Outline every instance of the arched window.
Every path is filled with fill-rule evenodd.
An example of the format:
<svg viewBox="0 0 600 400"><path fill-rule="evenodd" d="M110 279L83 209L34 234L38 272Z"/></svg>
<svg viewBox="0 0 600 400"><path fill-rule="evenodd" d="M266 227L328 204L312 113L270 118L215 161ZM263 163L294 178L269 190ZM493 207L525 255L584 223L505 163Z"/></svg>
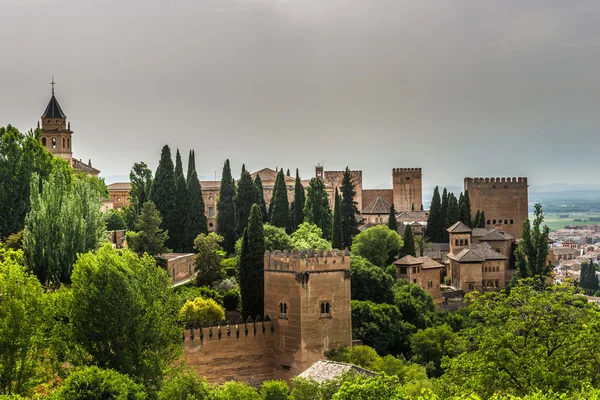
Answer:
<svg viewBox="0 0 600 400"><path fill-rule="evenodd" d="M493 224L496 224L497 222L498 221L494 219L493 222Z"/></svg>
<svg viewBox="0 0 600 400"><path fill-rule="evenodd" d="M460 246L463 246L464 244L464 243L463 239L460 239Z"/></svg>
<svg viewBox="0 0 600 400"><path fill-rule="evenodd" d="M54 150L57 146L57 141L55 137L53 137L52 140L52 147Z"/></svg>
<svg viewBox="0 0 600 400"><path fill-rule="evenodd" d="M508 224L508 220L506 218L504 221L504 224Z"/></svg>
<svg viewBox="0 0 600 400"><path fill-rule="evenodd" d="M330 312L330 304L328 303L326 303L325 307L325 311L328 315Z"/></svg>
<svg viewBox="0 0 600 400"><path fill-rule="evenodd" d="M66 138L63 137L62 140L62 147L65 148L66 148Z"/></svg>
<svg viewBox="0 0 600 400"><path fill-rule="evenodd" d="M455 246L459 246L459 240L457 239L455 239Z"/></svg>
<svg viewBox="0 0 600 400"><path fill-rule="evenodd" d="M491 222L488 218L487 223L488 226L489 224L490 226Z"/></svg>
<svg viewBox="0 0 600 400"><path fill-rule="evenodd" d="M67 149L70 149L70 138L67 138Z"/></svg>
<svg viewBox="0 0 600 400"><path fill-rule="evenodd" d="M469 244L469 240L467 239L465 239L465 246L468 246Z"/></svg>
<svg viewBox="0 0 600 400"><path fill-rule="evenodd" d="M323 314L325 313L325 303L321 303L320 307L321 311L320 310L321 314Z"/></svg>
<svg viewBox="0 0 600 400"><path fill-rule="evenodd" d="M514 224L514 220L512 219L510 219L510 224L513 225Z"/></svg>
<svg viewBox="0 0 600 400"><path fill-rule="evenodd" d="M44 146L48 145L47 144L46 138L42 138L42 141L41 139L43 146Z"/></svg>

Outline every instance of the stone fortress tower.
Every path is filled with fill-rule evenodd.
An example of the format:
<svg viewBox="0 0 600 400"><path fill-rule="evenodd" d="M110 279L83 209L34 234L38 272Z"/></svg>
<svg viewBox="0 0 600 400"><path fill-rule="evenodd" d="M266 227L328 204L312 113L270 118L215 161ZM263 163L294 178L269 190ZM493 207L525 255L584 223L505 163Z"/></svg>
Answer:
<svg viewBox="0 0 600 400"><path fill-rule="evenodd" d="M394 207L396 211L400 211L419 210L422 208L422 172L421 168L394 168L392 172L393 198Z"/></svg>
<svg viewBox="0 0 600 400"><path fill-rule="evenodd" d="M512 178L499 177L485 178L470 178L468 177L464 179L464 189L469 191L473 219L478 209L485 212L485 228L490 229L497 229L507 233L515 238L519 238L521 233L523 221L528 217L528 185L526 177Z"/></svg>

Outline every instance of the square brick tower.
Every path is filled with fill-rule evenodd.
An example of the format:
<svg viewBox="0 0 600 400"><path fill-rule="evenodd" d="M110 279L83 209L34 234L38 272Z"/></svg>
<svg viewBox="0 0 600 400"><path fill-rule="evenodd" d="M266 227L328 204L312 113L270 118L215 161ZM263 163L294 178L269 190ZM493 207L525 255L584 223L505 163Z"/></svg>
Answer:
<svg viewBox="0 0 600 400"><path fill-rule="evenodd" d="M41 142L53 155L61 157L67 160L71 165L73 156L72 153L72 132L70 128L70 123L67 124L66 117L59 104L55 96L54 89L54 80L52 80L52 96L42 116L42 131Z"/></svg>
<svg viewBox="0 0 600 400"><path fill-rule="evenodd" d="M324 356L325 351L338 347L351 346L352 336L350 290L350 257L349 252L326 251L316 252L312 251L306 252L266 252L264 260L265 298L265 314L271 316L275 328L274 349L274 379L288 379L302 372Z"/></svg>
<svg viewBox="0 0 600 400"><path fill-rule="evenodd" d="M422 206L422 172L421 168L394 168L392 173L393 181L393 203L396 212L412 210L414 205L414 210L420 210Z"/></svg>

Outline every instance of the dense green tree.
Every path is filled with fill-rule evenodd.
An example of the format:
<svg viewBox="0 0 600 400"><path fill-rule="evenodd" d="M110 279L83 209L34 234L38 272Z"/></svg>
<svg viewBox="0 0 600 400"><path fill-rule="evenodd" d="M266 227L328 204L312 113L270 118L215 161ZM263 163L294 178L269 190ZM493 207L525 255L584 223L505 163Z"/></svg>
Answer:
<svg viewBox="0 0 600 400"><path fill-rule="evenodd" d="M290 171L288 167L286 174L287 177L291 177Z"/></svg>
<svg viewBox="0 0 600 400"><path fill-rule="evenodd" d="M261 205L260 203L259 194L256 186L252 180L250 173L246 171L243 165L240 178L237 182L237 190L234 199L234 203L236 223L236 233L238 237L242 235L245 228L247 227L249 215L253 204Z"/></svg>
<svg viewBox="0 0 600 400"><path fill-rule="evenodd" d="M257 391L247 383L243 382L228 381L222 384L221 386L213 388L211 395L211 400L259 400L260 397Z"/></svg>
<svg viewBox="0 0 600 400"><path fill-rule="evenodd" d="M352 254L364 257L376 266L383 268L390 264L398 254L403 244L401 237L397 232L392 231L385 225L377 225L363 231L354 238L351 250Z"/></svg>
<svg viewBox="0 0 600 400"><path fill-rule="evenodd" d="M291 242L293 250L299 251L303 251L311 249L316 250L331 250L332 246L330 242L323 238L322 230L316 225L305 222L298 226L298 228L291 236Z"/></svg>
<svg viewBox="0 0 600 400"><path fill-rule="evenodd" d="M160 228L161 224L161 216L153 202L149 201L142 207L142 212L135 227L135 231L128 231L126 235L128 246L139 255L146 253L151 256L155 256L169 251L165 244L168 238L168 231L164 231Z"/></svg>
<svg viewBox="0 0 600 400"><path fill-rule="evenodd" d="M266 206L266 202L264 198L264 191L262 183L262 181L259 174L257 174L255 178L254 183L257 189L258 196L260 209L261 209L261 213L263 216L263 222L266 222L265 223L269 221L268 216L268 212Z"/></svg>
<svg viewBox="0 0 600 400"><path fill-rule="evenodd" d="M344 248L351 248L353 237L359 233L360 217L360 212L357 207L355 186L349 168L346 166L340 188L342 198L341 199L342 229L342 235L344 239Z"/></svg>
<svg viewBox="0 0 600 400"><path fill-rule="evenodd" d="M223 307L217 303L214 299L205 299L201 297L198 297L193 300L188 300L182 307L179 312L180 320L185 323L186 327L199 327L206 323L220 322L224 319L225 315Z"/></svg>
<svg viewBox="0 0 600 400"><path fill-rule="evenodd" d="M473 228L479 228L481 224L481 214L480 210L477 210L475 217L473 221Z"/></svg>
<svg viewBox="0 0 600 400"><path fill-rule="evenodd" d="M263 317L264 309L264 262L265 244L262 217L259 206L254 204L251 210L247 229L244 231L240 259L240 285L242 300L242 314L245 318L250 317L254 318L259 315Z"/></svg>
<svg viewBox="0 0 600 400"><path fill-rule="evenodd" d="M226 160L223 168L219 197L217 204L217 225L216 229L217 233L223 237L223 249L229 254L233 254L236 239L235 228L236 228L234 199L235 195L235 185L231 173L229 160Z"/></svg>
<svg viewBox="0 0 600 400"><path fill-rule="evenodd" d="M201 233L194 241L194 249L196 253L194 260L195 271L197 272L197 282L198 286L208 286L212 288L213 284L221 280L226 276L221 264L226 255L225 251L220 247L223 240L221 236L213 232L207 234Z"/></svg>
<svg viewBox="0 0 600 400"><path fill-rule="evenodd" d="M210 386L207 382L200 379L196 373L192 370L177 369L169 374L163 383L157 397L158 400L209 400L211 390Z"/></svg>
<svg viewBox="0 0 600 400"><path fill-rule="evenodd" d="M178 301L166 271L156 266L155 259L146 255L140 258L130 250L114 250L107 244L95 253L88 253L80 255L74 268L72 279L73 307L70 320L72 325L75 343L80 344L89 354L89 362L102 368L110 368L130 376L150 392L156 392L165 368L181 355L182 349L181 343L182 331L177 322Z"/></svg>
<svg viewBox="0 0 600 400"><path fill-rule="evenodd" d="M194 150L190 150L188 158L188 164L186 178L186 183L187 181L189 186L189 181L192 175L192 171L196 171L195 156L195 152Z"/></svg>
<svg viewBox="0 0 600 400"><path fill-rule="evenodd" d="M304 222L304 215L305 195L304 188L301 182L298 169L296 169L295 187L294 194L294 200L293 204L294 212L292 231L296 231L299 225Z"/></svg>
<svg viewBox="0 0 600 400"><path fill-rule="evenodd" d="M441 240L439 232L439 227L443 224L439 221L443 220L443 216L441 214L441 201L438 187L436 185L430 206L425 235L431 239L435 243L440 242Z"/></svg>
<svg viewBox="0 0 600 400"><path fill-rule="evenodd" d="M580 279L579 286L584 289L588 294L593 295L599 288L598 279L596 275L596 265L592 263L582 263L580 271Z"/></svg>
<svg viewBox="0 0 600 400"><path fill-rule="evenodd" d="M461 220L468 226L472 228L474 227L473 225L471 205L470 196L468 190L465 190L463 198L463 203L465 211L462 211L462 204L461 206L461 210L464 214L464 221L462 217L461 216ZM468 222L469 224L466 223Z"/></svg>
<svg viewBox="0 0 600 400"><path fill-rule="evenodd" d="M289 386L286 382L281 380L278 381L272 380L262 382L260 390L260 398L263 400L287 400L290 390Z"/></svg>
<svg viewBox="0 0 600 400"><path fill-rule="evenodd" d="M166 231L170 232L166 245L170 248L175 248L176 242L176 231L180 230L176 206L177 195L176 186L177 186L173 163L169 146L165 145L162 150L160 159L152 185L150 198L162 217L161 228Z"/></svg>
<svg viewBox="0 0 600 400"><path fill-rule="evenodd" d="M102 369L94 366L80 368L74 371L64 380L59 388L50 398L60 400L103 400L107 399L116 400L145 400L147 396L142 386L136 383L128 376L110 369Z"/></svg>
<svg viewBox="0 0 600 400"><path fill-rule="evenodd" d="M390 208L390 212L388 218L388 228L393 231L398 232L399 227L396 218L396 214L395 209L393 203Z"/></svg>
<svg viewBox="0 0 600 400"><path fill-rule="evenodd" d="M424 329L431 326L435 311L435 307L432 296L417 284L396 284L394 287L395 298L394 303L402 315L403 320L418 329Z"/></svg>
<svg viewBox="0 0 600 400"><path fill-rule="evenodd" d="M205 212L205 207L201 184L194 169L191 173L187 181L187 197L186 216L183 223L182 244L182 248L184 252L188 252L192 251L195 238L200 234L204 234L208 233L207 219Z"/></svg>
<svg viewBox="0 0 600 400"><path fill-rule="evenodd" d="M271 204L272 204L270 212L271 216L270 221L271 225L284 228L288 231L290 227L289 214L289 205L286 185L283 170L280 170L277 176Z"/></svg>
<svg viewBox="0 0 600 400"><path fill-rule="evenodd" d="M130 204L136 215L140 215L144 204L150 200L150 195L153 181L152 172L144 162L134 163L129 175L131 188L130 191Z"/></svg>
<svg viewBox="0 0 600 400"><path fill-rule="evenodd" d="M81 176L73 179L71 168L64 160L55 157L53 170L47 181L42 183L36 172L32 175L30 192L31 196L31 208L26 218L23 244L27 265L41 282L69 282L72 268L78 254L97 249L105 231L104 219L101 212L102 200L95 178Z"/></svg>
<svg viewBox="0 0 600 400"><path fill-rule="evenodd" d="M388 303L393 304L395 299L393 289L394 279L381 268L374 265L364 258L353 254L351 257L352 282L351 287L351 299L356 300L371 301L377 303Z"/></svg>
<svg viewBox="0 0 600 400"><path fill-rule="evenodd" d="M332 247L335 249L342 249L343 247L342 226L340 200L340 198L337 187L335 190L335 197L333 219L332 240Z"/></svg>
<svg viewBox="0 0 600 400"><path fill-rule="evenodd" d="M453 193L448 193L448 209L446 217L446 226L449 227L460 220L460 211L458 201L456 197Z"/></svg>
<svg viewBox="0 0 600 400"><path fill-rule="evenodd" d="M482 210L480 214L480 225L477 227L481 228L485 228L486 224L485 214L483 210Z"/></svg>
<svg viewBox="0 0 600 400"><path fill-rule="evenodd" d="M307 192L304 211L305 221L318 226L323 232L323 238L328 240L331 238L332 228L332 211L329 202L329 196L322 180L318 178L312 178L307 188Z"/></svg>
<svg viewBox="0 0 600 400"><path fill-rule="evenodd" d="M286 250L290 251L293 249L292 242L290 236L286 232L284 228L275 227L269 224L264 224L263 231L264 229L265 246L265 250L271 251L278 250L282 251Z"/></svg>
<svg viewBox="0 0 600 400"><path fill-rule="evenodd" d="M410 340L411 351L413 355L412 360L427 367L429 375L433 377L438 377L443 374L443 370L441 364L443 357L451 357L455 355L456 339L456 333L454 333L449 325L443 324L444 325L435 326L420 330L414 333Z"/></svg>
<svg viewBox="0 0 600 400"><path fill-rule="evenodd" d="M177 229L171 232L171 236L174 236L172 241L174 252L183 252L185 248L189 248L192 244L187 242L185 227L189 213L188 206L189 204L187 186L183 172L179 152L177 149L178 162L175 170L176 188L176 194L174 215L177 222Z"/></svg>
<svg viewBox="0 0 600 400"><path fill-rule="evenodd" d="M408 338L414 327L407 323L402 319L402 315L396 306L387 304L378 304L371 301L364 301L352 300L352 338L361 340L365 345L373 347L380 354L399 354L409 349Z"/></svg>
<svg viewBox="0 0 600 400"><path fill-rule="evenodd" d="M561 393L579 390L584 383L596 384L597 372L600 367L600 344L597 339L600 322L595 308L585 305L581 298L574 295L574 288L555 286L539 292L530 286L534 282L516 284L509 292L490 292L483 295L471 295L469 310L481 321L478 326L461 331L460 336L468 345L462 354L441 362L446 371L440 382L450 395L473 391L483 398L488 398L498 391L509 394L522 396L537 390L544 392L552 391Z"/></svg>
<svg viewBox="0 0 600 400"><path fill-rule="evenodd" d="M27 272L23 265L23 259L21 251L4 250L0 244L0 394L29 394L33 386L42 382L48 376L43 376L43 361L47 356L47 341L45 327L46 305L41 284L35 277Z"/></svg>
<svg viewBox="0 0 600 400"><path fill-rule="evenodd" d="M183 175L183 170L182 159L180 154L179 149L176 149L176 158L174 172L176 183L177 185L177 178L179 175ZM185 180L185 176L184 175L184 180Z"/></svg>
<svg viewBox="0 0 600 400"><path fill-rule="evenodd" d="M404 231L403 240L403 245L399 253L399 258L409 255L416 257L416 251L414 238L413 234L412 229L409 224L407 224Z"/></svg>
<svg viewBox="0 0 600 400"><path fill-rule="evenodd" d="M437 233L439 240L439 242L444 243L449 243L449 234L447 231L448 226L446 224L446 218L448 211L448 193L446 188L444 188L443 193L441 198L440 217L438 223L439 223Z"/></svg>
<svg viewBox="0 0 600 400"><path fill-rule="evenodd" d="M542 284L550 273L551 267L547 261L549 250L548 240L549 234L549 229L546 225L542 226L544 218L542 208L540 204L535 204L534 209L534 219L532 227L528 218L524 220L522 227L522 233L517 247L515 253L517 272L518 278L530 278L537 277Z"/></svg>
<svg viewBox="0 0 600 400"><path fill-rule="evenodd" d="M52 156L40 142L41 130L29 131L26 135L20 132L14 127L10 125L6 127L0 127L0 240L20 231L24 228L25 217L30 208L30 182L32 174L36 173L43 182L47 179L52 169Z"/></svg>
<svg viewBox="0 0 600 400"><path fill-rule="evenodd" d="M126 223L124 213L122 210L110 209L104 214L104 218L107 231L122 230L126 229Z"/></svg>

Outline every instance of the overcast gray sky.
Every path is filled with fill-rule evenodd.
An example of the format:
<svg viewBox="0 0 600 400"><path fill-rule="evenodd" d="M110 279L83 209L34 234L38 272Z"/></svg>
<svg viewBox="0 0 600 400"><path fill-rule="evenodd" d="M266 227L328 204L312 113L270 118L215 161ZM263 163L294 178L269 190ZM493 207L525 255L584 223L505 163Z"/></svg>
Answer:
<svg viewBox="0 0 600 400"><path fill-rule="evenodd" d="M528 176L531 184L599 182L597 155L600 141L600 1L565 0L169 0L0 0L0 126L10 123L23 130L34 127L49 98L51 76L55 75L57 97L73 128L75 157L92 160L109 180L118 175L127 175L133 162L145 160L154 170L163 144L188 152L195 148L199 175L212 176L221 170L224 159L230 157L236 176L244 161L250 170L268 167L300 168L302 176L314 175L314 165L323 161L327 169L362 169L366 187L390 187L392 167L423 167L425 185L461 185L464 176Z"/></svg>

